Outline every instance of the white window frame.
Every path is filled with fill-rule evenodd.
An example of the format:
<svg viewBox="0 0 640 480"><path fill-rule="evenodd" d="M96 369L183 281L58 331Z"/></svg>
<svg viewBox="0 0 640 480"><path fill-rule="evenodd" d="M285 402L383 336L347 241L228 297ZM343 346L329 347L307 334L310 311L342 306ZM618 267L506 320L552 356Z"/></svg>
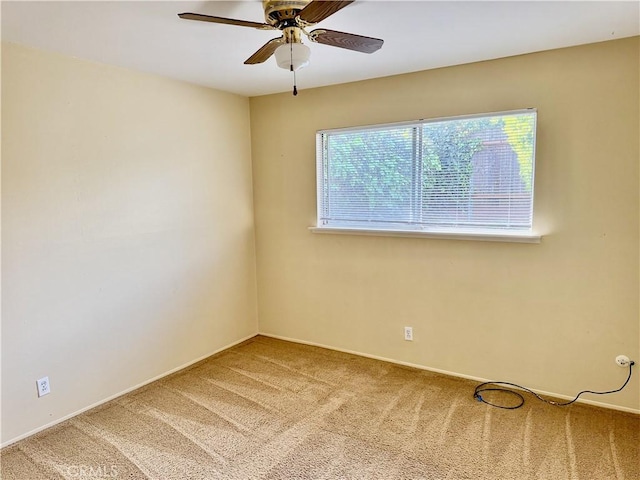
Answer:
<svg viewBox="0 0 640 480"><path fill-rule="evenodd" d="M316 133L317 198L317 225L308 229L315 233L323 233L357 235L394 236L464 240L498 241L528 243L540 243L541 235L534 233L533 229L509 230L503 229L466 229L459 227L448 228L422 227L414 229L409 227L405 228L397 226L386 227L323 225L319 219L324 218L322 210L323 206L322 197L325 193L324 177L326 137L333 133L340 133L352 131L370 131L403 127L419 127L428 123L471 119L505 115L514 115L524 113L536 113L537 119L537 110L532 108L516 110L449 117L443 117L404 122L321 130ZM531 207L533 211L535 172L535 155L536 143L534 140L531 188Z"/></svg>

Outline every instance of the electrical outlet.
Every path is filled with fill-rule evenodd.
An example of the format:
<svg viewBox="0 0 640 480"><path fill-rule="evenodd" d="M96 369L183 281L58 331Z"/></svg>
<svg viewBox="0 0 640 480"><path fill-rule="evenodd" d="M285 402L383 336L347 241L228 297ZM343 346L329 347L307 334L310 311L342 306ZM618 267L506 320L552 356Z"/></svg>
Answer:
<svg viewBox="0 0 640 480"><path fill-rule="evenodd" d="M37 383L38 397L41 397L50 393L51 392L50 387L49 379L48 377L44 377L38 380L37 379Z"/></svg>
<svg viewBox="0 0 640 480"><path fill-rule="evenodd" d="M621 367L625 367L629 365L630 361L629 357L628 357L624 355L618 355L615 360L617 365Z"/></svg>
<svg viewBox="0 0 640 480"><path fill-rule="evenodd" d="M405 341L413 341L413 331L412 327L404 327L404 337Z"/></svg>

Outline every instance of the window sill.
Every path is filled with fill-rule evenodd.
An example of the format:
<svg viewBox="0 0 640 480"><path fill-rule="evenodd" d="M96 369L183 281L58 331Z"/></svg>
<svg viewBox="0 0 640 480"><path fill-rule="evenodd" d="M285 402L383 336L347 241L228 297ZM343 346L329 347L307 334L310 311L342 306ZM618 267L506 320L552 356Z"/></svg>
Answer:
<svg viewBox="0 0 640 480"><path fill-rule="evenodd" d="M485 233L480 232L458 233L431 232L408 230L388 230L382 229L360 228L328 227L308 227L312 233L378 236L408 237L419 238L427 238L453 240L470 240L479 241L502 242L527 243L540 243L542 238L541 235L519 233L515 234L487 232Z"/></svg>

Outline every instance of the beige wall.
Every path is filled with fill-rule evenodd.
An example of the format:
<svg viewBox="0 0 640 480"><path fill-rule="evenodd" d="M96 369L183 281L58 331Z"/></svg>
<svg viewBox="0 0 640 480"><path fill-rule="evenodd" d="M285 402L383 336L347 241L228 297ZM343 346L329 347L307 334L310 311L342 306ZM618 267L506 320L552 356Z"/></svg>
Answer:
<svg viewBox="0 0 640 480"><path fill-rule="evenodd" d="M258 270L258 292L261 332L389 358L468 376L516 382L536 389L572 396L581 390L619 388L628 373L614 364L616 354L626 354L639 361L639 92L639 39L635 38L310 90L302 88L298 97L285 94L251 98L251 120ZM538 107L538 139L534 227L544 237L541 244L530 244L313 234L306 229L315 223L315 132L319 129L525 108ZM640 410L637 368L633 382L623 392L605 397L582 397L624 408ZM404 325L414 326L414 342L403 342Z"/></svg>
<svg viewBox="0 0 640 480"><path fill-rule="evenodd" d="M247 98L147 75L11 45L2 45L2 374L2 443L6 442L251 335L257 332L254 243L251 179L249 102ZM53 393L38 400L35 380L48 374Z"/></svg>

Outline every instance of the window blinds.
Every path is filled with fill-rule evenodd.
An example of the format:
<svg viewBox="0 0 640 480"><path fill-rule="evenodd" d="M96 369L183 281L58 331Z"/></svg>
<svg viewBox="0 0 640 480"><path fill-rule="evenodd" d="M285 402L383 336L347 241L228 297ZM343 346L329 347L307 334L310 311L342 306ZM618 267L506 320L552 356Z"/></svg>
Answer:
<svg viewBox="0 0 640 480"><path fill-rule="evenodd" d="M510 112L368 127L320 131L317 136L318 226L455 232L476 231L530 231L532 223L536 118L535 109Z"/></svg>

